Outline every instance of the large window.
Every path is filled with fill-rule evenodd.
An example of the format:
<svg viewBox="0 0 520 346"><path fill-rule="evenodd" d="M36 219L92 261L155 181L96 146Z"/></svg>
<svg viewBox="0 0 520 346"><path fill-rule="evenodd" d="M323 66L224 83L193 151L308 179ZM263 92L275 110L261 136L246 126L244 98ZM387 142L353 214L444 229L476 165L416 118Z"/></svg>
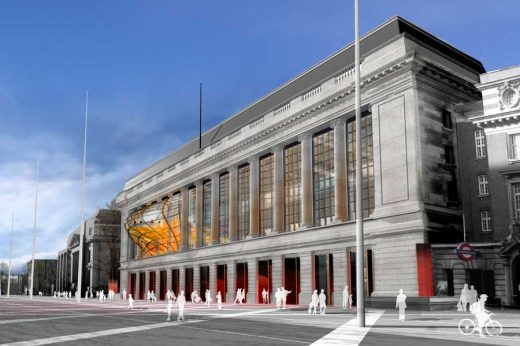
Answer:
<svg viewBox="0 0 520 346"><path fill-rule="evenodd" d="M512 199L513 210L514 218L518 220L519 218L520 220L520 183L512 183L511 185Z"/></svg>
<svg viewBox="0 0 520 346"><path fill-rule="evenodd" d="M491 222L491 216L489 211L485 210L480 212L481 218L481 226L482 232L490 232L492 231Z"/></svg>
<svg viewBox="0 0 520 346"><path fill-rule="evenodd" d="M249 233L249 222L250 218L249 211L249 186L250 172L249 165L239 167L238 174L238 228L238 239L241 240L245 239Z"/></svg>
<svg viewBox="0 0 520 346"><path fill-rule="evenodd" d="M301 144L297 144L284 149L284 176L285 198L285 231L294 231L300 227L301 219Z"/></svg>
<svg viewBox="0 0 520 346"><path fill-rule="evenodd" d="M196 243L196 188L192 188L188 190L188 223L189 227L188 248L193 249Z"/></svg>
<svg viewBox="0 0 520 346"><path fill-rule="evenodd" d="M229 174L220 175L219 184L219 243L226 243L229 239Z"/></svg>
<svg viewBox="0 0 520 346"><path fill-rule="evenodd" d="M487 154L486 145L486 140L484 130L480 129L475 131L474 130L475 142L476 154L476 158L485 158Z"/></svg>
<svg viewBox="0 0 520 346"><path fill-rule="evenodd" d="M211 242L211 187L212 181L206 181L203 185L203 214L202 237L202 246L208 246Z"/></svg>
<svg viewBox="0 0 520 346"><path fill-rule="evenodd" d="M170 216L169 225L171 229L171 233L169 241L171 245L169 251L172 251L176 252L181 244L182 240L181 233L181 215L182 197L181 193L177 193L172 196L170 207Z"/></svg>
<svg viewBox="0 0 520 346"><path fill-rule="evenodd" d="M453 127L452 120L452 116L451 112L450 112L445 109L443 109L442 112L442 117L443 127L448 129L452 129Z"/></svg>
<svg viewBox="0 0 520 346"><path fill-rule="evenodd" d="M271 234L273 225L273 186L273 154L260 159L260 235L265 236Z"/></svg>
<svg viewBox="0 0 520 346"><path fill-rule="evenodd" d="M333 221L334 213L334 133L331 129L313 137L313 172L314 204L314 225L319 226L329 224Z"/></svg>
<svg viewBox="0 0 520 346"><path fill-rule="evenodd" d="M478 185L479 195L481 196L488 195L489 193L488 183L488 179L487 175L478 175Z"/></svg>
<svg viewBox="0 0 520 346"><path fill-rule="evenodd" d="M514 134L509 136L509 141L510 151L509 155L511 160L516 160L520 159L520 134Z"/></svg>
<svg viewBox="0 0 520 346"><path fill-rule="evenodd" d="M371 114L361 118L361 144L362 188L362 195L363 217L368 217L373 211L375 202L374 193L373 151L372 120ZM356 122L354 120L347 123L347 174L348 196L348 215L350 221L356 218L356 131Z"/></svg>

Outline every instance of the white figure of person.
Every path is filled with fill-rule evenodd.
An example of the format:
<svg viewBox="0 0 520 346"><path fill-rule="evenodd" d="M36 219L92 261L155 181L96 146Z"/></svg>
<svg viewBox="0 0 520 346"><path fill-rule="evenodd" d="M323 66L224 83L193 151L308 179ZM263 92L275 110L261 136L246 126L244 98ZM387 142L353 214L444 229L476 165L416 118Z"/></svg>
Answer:
<svg viewBox="0 0 520 346"><path fill-rule="evenodd" d="M211 290L208 289L207 292L206 304L208 308L211 306L212 300L211 294Z"/></svg>
<svg viewBox="0 0 520 346"><path fill-rule="evenodd" d="M57 299L57 291L54 291L53 299Z"/></svg>
<svg viewBox="0 0 520 346"><path fill-rule="evenodd" d="M147 296L147 303L150 303L151 301L151 293L149 289L147 292L146 298Z"/></svg>
<svg viewBox="0 0 520 346"><path fill-rule="evenodd" d="M311 314L316 315L316 312L318 308L319 302L318 290L314 290L311 296L311 301L309 305L309 308L308 313Z"/></svg>
<svg viewBox="0 0 520 346"><path fill-rule="evenodd" d="M478 293L476 289L475 290L474 285L471 285L469 292L469 304L472 305L472 304L477 302L478 300Z"/></svg>
<svg viewBox="0 0 520 346"><path fill-rule="evenodd" d="M91 288L89 292L90 294L90 299L94 298L93 297L93 292Z"/></svg>
<svg viewBox="0 0 520 346"><path fill-rule="evenodd" d="M485 308L485 304L487 300L488 296L485 294L481 294L479 299L478 302L474 303L471 310L473 310L472 313L474 314L477 321L477 326L479 333L480 337L484 337L483 330L484 327L490 316L490 312Z"/></svg>
<svg viewBox="0 0 520 346"><path fill-rule="evenodd" d="M241 300L241 290L242 289L238 288L236 293L236 297L234 303L235 305L238 301L239 304Z"/></svg>
<svg viewBox="0 0 520 346"><path fill-rule="evenodd" d="M87 290L85 292L85 299L88 299L89 292L87 287Z"/></svg>
<svg viewBox="0 0 520 346"><path fill-rule="evenodd" d="M348 285L346 285L343 291L342 298L342 308L345 309L347 308L349 299L349 294Z"/></svg>
<svg viewBox="0 0 520 346"><path fill-rule="evenodd" d="M69 291L69 293L68 298L72 298L72 291Z"/></svg>
<svg viewBox="0 0 520 346"><path fill-rule="evenodd" d="M169 323L171 315L173 308L173 301L169 299L167 301L166 311L167 315L167 320Z"/></svg>
<svg viewBox="0 0 520 346"><path fill-rule="evenodd" d="M123 289L122 297L124 301L125 300L127 299L127 294L126 289Z"/></svg>
<svg viewBox="0 0 520 346"><path fill-rule="evenodd" d="M166 295L166 299L168 302L171 298L171 295L170 290L167 290Z"/></svg>
<svg viewBox="0 0 520 346"><path fill-rule="evenodd" d="M282 305L282 298L283 292L282 294L281 288L277 288L277 290L275 294L276 308L276 309L280 309Z"/></svg>
<svg viewBox="0 0 520 346"><path fill-rule="evenodd" d="M171 298L175 304L176 300L177 302L177 298L174 292L172 290L171 292Z"/></svg>
<svg viewBox="0 0 520 346"><path fill-rule="evenodd" d="M128 297L128 302L129 304L128 309L133 309L133 303L134 299L132 298L132 294L129 294Z"/></svg>
<svg viewBox="0 0 520 346"><path fill-rule="evenodd" d="M349 298L348 302L349 306L349 309L352 309L353 301L352 294L349 294Z"/></svg>
<svg viewBox="0 0 520 346"><path fill-rule="evenodd" d="M183 320L183 321L185 320L184 316L184 312L186 300L184 295L184 291L182 289L177 298L177 304L179 311L178 317L177 319L178 321Z"/></svg>
<svg viewBox="0 0 520 346"><path fill-rule="evenodd" d="M241 289L241 297L240 304L241 304L245 303L246 297L246 293L245 289Z"/></svg>
<svg viewBox="0 0 520 346"><path fill-rule="evenodd" d="M403 322L405 321L405 310L407 306L406 303L406 295L404 295L403 290L404 289L400 289L396 299L396 308L399 309L399 320Z"/></svg>
<svg viewBox="0 0 520 346"><path fill-rule="evenodd" d="M268 302L268 293L265 288L262 291L262 300L263 304L267 304Z"/></svg>
<svg viewBox="0 0 520 346"><path fill-rule="evenodd" d="M285 311L286 307L287 297L292 291L285 290L285 288L283 287L281 288L282 296L282 302L283 308Z"/></svg>
<svg viewBox="0 0 520 346"><path fill-rule="evenodd" d="M459 301L462 306L463 311L466 312L467 310L467 306L469 302L469 297L470 293L468 288L468 284L464 284L464 286L461 292L460 299Z"/></svg>
<svg viewBox="0 0 520 346"><path fill-rule="evenodd" d="M218 291L216 298L217 302L217 306L219 310L222 309L222 296L220 291Z"/></svg>
<svg viewBox="0 0 520 346"><path fill-rule="evenodd" d="M319 295L319 302L320 310L320 314L323 315L325 314L326 304L326 296L324 292L324 289L321 289L321 291Z"/></svg>
<svg viewBox="0 0 520 346"><path fill-rule="evenodd" d="M81 293L80 293L78 289L75 293L75 295L76 301L79 305L81 297L80 296Z"/></svg>

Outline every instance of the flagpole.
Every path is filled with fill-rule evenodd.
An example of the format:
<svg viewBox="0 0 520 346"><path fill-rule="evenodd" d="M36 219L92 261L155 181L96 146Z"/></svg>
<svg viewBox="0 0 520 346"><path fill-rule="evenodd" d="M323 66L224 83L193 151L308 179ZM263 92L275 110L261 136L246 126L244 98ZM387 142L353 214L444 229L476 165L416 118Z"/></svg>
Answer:
<svg viewBox="0 0 520 346"><path fill-rule="evenodd" d="M359 327L365 327L364 288L364 250L363 227L362 185L361 156L361 111L360 68L360 50L359 27L359 0L355 0L355 106L356 140L356 213L356 300L357 316Z"/></svg>
<svg viewBox="0 0 520 346"><path fill-rule="evenodd" d="M80 303L81 301L82 276L83 274L83 258L84 218L84 210L85 188L86 173L87 137L88 113L88 89L86 95L85 116L84 139L83 164L82 183L81 196L80 219L80 235L79 256L78 267L77 302Z"/></svg>
<svg viewBox="0 0 520 346"><path fill-rule="evenodd" d="M35 255L35 244L36 230L37 216L38 198L38 194L39 172L39 158L37 161L36 179L35 202L34 217L33 232L32 255L31 273L30 292L30 299L34 298L33 297L34 279Z"/></svg>
<svg viewBox="0 0 520 346"><path fill-rule="evenodd" d="M14 231L14 214L15 204L13 201L12 214L11 233L10 237L10 241L9 260L8 279L7 296L9 299L10 295L10 288L11 282L10 278L11 274L12 252L13 233Z"/></svg>
<svg viewBox="0 0 520 346"><path fill-rule="evenodd" d="M203 148L202 147L202 83L200 83L199 96L199 149Z"/></svg>

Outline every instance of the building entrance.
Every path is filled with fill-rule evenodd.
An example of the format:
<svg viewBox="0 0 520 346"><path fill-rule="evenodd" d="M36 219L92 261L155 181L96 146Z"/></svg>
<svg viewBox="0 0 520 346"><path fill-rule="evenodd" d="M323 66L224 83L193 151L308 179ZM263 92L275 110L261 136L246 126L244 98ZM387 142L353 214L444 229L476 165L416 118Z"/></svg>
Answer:
<svg viewBox="0 0 520 346"><path fill-rule="evenodd" d="M263 288L269 293L268 298L272 291L272 260L263 260L258 262L258 276L257 281L258 279L257 299L258 303L263 301L262 294Z"/></svg>
<svg viewBox="0 0 520 346"><path fill-rule="evenodd" d="M130 279L129 292L127 293L130 293L134 299L137 298L135 294L136 286L136 275L135 273L131 273L130 275Z"/></svg>
<svg viewBox="0 0 520 346"><path fill-rule="evenodd" d="M185 294L186 300L190 300L191 302L191 294L193 291L193 268L186 268L185 271Z"/></svg>
<svg viewBox="0 0 520 346"><path fill-rule="evenodd" d="M144 272L140 273L139 274L139 295L138 299L142 300L143 299L144 299L145 290L146 284L145 279L146 281L146 276Z"/></svg>
<svg viewBox="0 0 520 346"><path fill-rule="evenodd" d="M300 260L298 256L294 258L284 258L284 288L289 291L293 291L287 296L287 304L299 304L299 294L301 290L300 283Z"/></svg>
<svg viewBox="0 0 520 346"><path fill-rule="evenodd" d="M152 292L157 293L156 288L156 273L154 272L149 272L149 284L148 282L149 291L154 291Z"/></svg>
<svg viewBox="0 0 520 346"><path fill-rule="evenodd" d="M226 264L222 264L217 266L217 279L216 288L217 292L215 292L215 296L219 291L221 292L222 302L226 302L227 286L227 268Z"/></svg>
<svg viewBox="0 0 520 346"><path fill-rule="evenodd" d="M159 300L165 300L167 285L167 272L165 271L161 271L160 274L160 279L159 296Z"/></svg>
<svg viewBox="0 0 520 346"><path fill-rule="evenodd" d="M370 297L373 291L372 254L372 250L365 250L364 273L364 292L366 297ZM350 287L354 305L356 300L356 291L357 287L356 280L356 252L349 252L348 263L350 278L349 282L351 283Z"/></svg>
<svg viewBox="0 0 520 346"><path fill-rule="evenodd" d="M520 305L520 255L517 255L515 259L513 260L511 269L512 273L513 291L512 289L513 295L513 303L517 305Z"/></svg>
<svg viewBox="0 0 520 346"><path fill-rule="evenodd" d="M318 294L320 293L323 288L326 295L326 305L333 305L332 287L333 289L333 267L332 254L325 254L323 255L315 255L314 262L314 277L315 289L318 290Z"/></svg>
<svg viewBox="0 0 520 346"><path fill-rule="evenodd" d="M206 296L205 294L207 289L209 289L210 276L209 271L209 266L204 266L200 267L200 290L199 295L204 302L206 300ZM215 292L211 292L212 296Z"/></svg>
<svg viewBox="0 0 520 346"><path fill-rule="evenodd" d="M172 290L177 297L179 293L179 269L173 269L172 271L172 275L171 280L172 280L171 284Z"/></svg>
<svg viewBox="0 0 520 346"><path fill-rule="evenodd" d="M248 280L248 268L247 263L237 263L236 266L236 284L237 290L242 288L244 295L244 302L248 301L247 300Z"/></svg>

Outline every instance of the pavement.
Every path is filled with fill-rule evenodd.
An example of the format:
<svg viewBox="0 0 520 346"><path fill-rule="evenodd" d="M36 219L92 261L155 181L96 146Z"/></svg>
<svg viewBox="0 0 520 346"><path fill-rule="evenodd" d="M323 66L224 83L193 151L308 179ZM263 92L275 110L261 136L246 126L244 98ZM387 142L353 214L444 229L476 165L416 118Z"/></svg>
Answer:
<svg viewBox="0 0 520 346"><path fill-rule="evenodd" d="M396 310L366 309L366 328L358 327L355 310L328 307L326 315L309 315L305 307L292 305L285 310L278 310L270 305L241 305L225 304L221 311L214 305L209 308L202 304L187 304L185 313L186 321L176 322L176 309L171 322L166 322L165 302L150 304L142 301L134 301L134 309L130 310L126 302L121 300L108 300L104 303L94 300L82 300L80 305L73 299L45 297L2 297L0 299L0 345L40 345L55 344L86 345L225 345L396 345L520 345L520 310L492 310L494 319L500 321L503 327L503 334L494 337L464 336L458 332L458 322L463 318L471 318L471 314L452 311L430 312L407 311L406 322L399 321Z"/></svg>

